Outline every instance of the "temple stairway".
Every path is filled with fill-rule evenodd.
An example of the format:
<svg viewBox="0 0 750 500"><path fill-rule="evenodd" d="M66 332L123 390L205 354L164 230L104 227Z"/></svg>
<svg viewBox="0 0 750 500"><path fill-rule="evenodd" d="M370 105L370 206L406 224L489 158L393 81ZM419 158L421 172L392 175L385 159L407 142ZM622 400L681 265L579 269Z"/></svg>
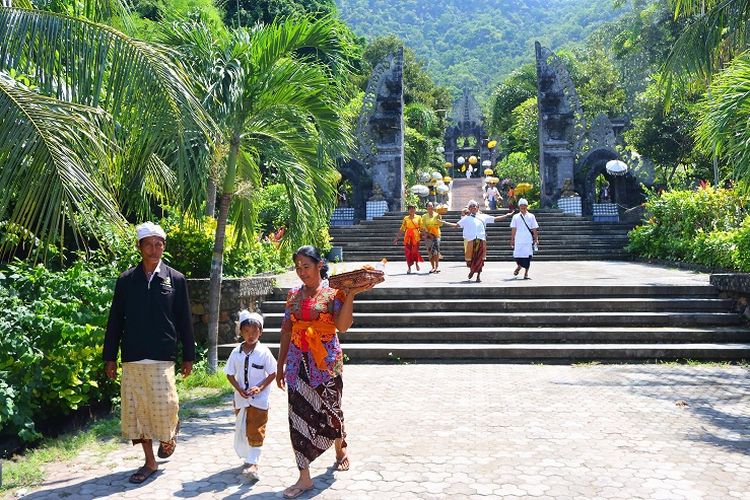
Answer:
<svg viewBox="0 0 750 500"><path fill-rule="evenodd" d="M540 251L534 256L534 260L621 260L629 258L624 248L627 243L627 234L633 224L592 222L591 218L565 214L556 209L541 209L533 211L540 226ZM342 247L344 261L378 261L384 258L391 260L404 260L402 244L393 242L405 213L391 212L370 221L363 221L354 226L329 228L333 245ZM488 243L488 261L511 260L509 219L487 225ZM440 251L446 261L463 261L463 240L460 228L443 227ZM456 222L460 217L460 211L450 211L444 217L446 221ZM491 215L501 215L507 211L486 211Z"/></svg>
<svg viewBox="0 0 750 500"><path fill-rule="evenodd" d="M470 360L526 362L613 361L633 361L687 359L698 360L747 360L750 346L750 332L737 314L731 311L732 301L719 297L715 289L707 283L640 284L588 284L582 279L579 283L540 285L538 280L551 269L532 268L538 277L534 287L532 281L497 279L497 270L486 271L485 283L466 283L465 268L450 263L432 284L428 275L404 276L401 263L389 265L387 282L357 298L354 326L341 337L345 353L353 360L383 361L434 360ZM262 340L276 348L287 288L281 286L260 305L267 321ZM221 352L226 358L228 346Z"/></svg>

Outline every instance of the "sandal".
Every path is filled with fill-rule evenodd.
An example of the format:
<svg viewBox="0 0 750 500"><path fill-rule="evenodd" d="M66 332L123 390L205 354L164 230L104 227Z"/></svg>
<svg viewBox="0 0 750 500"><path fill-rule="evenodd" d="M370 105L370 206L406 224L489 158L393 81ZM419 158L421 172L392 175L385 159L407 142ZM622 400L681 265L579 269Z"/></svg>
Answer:
<svg viewBox="0 0 750 500"><path fill-rule="evenodd" d="M305 488L297 485L293 485L284 490L283 494L283 498L290 499L296 498L308 491L314 489L314 484L309 487Z"/></svg>
<svg viewBox="0 0 750 500"><path fill-rule="evenodd" d="M518 276L518 275L520 271L520 269L515 269L517 270L514 270L513 274L514 276Z"/></svg>
<svg viewBox="0 0 750 500"><path fill-rule="evenodd" d="M177 434L180 428L180 423L178 420L175 430L175 436L170 440L166 442L161 441L157 453L158 458L169 458L174 452L176 448Z"/></svg>
<svg viewBox="0 0 750 500"><path fill-rule="evenodd" d="M337 459L335 463L335 469L338 471L348 471L350 467L350 462L348 456L349 455L344 455L341 459Z"/></svg>
<svg viewBox="0 0 750 500"><path fill-rule="evenodd" d="M130 476L129 483L140 484L144 482L155 473L159 469L151 469L144 465L140 469Z"/></svg>

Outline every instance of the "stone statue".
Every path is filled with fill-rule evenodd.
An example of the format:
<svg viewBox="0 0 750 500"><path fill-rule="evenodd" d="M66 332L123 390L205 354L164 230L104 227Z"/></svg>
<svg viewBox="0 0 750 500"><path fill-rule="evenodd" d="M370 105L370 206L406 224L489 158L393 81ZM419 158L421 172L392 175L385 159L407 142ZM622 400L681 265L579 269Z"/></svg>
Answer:
<svg viewBox="0 0 750 500"><path fill-rule="evenodd" d="M561 190L561 197L575 197L580 195L574 190L572 180L569 178L565 178L562 185Z"/></svg>
<svg viewBox="0 0 750 500"><path fill-rule="evenodd" d="M374 183L373 185L372 196L367 200L370 201L380 201L385 200L385 199L382 188L381 187L378 183Z"/></svg>

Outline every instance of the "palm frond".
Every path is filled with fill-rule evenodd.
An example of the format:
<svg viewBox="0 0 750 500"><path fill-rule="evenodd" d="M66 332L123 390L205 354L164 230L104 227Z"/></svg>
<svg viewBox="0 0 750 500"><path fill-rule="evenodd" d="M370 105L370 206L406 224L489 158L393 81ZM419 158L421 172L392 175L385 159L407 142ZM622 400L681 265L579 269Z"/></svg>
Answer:
<svg viewBox="0 0 750 500"><path fill-rule="evenodd" d="M106 175L111 172L109 152L115 147L111 140L113 124L110 116L102 110L82 105L62 102L30 91L0 71L0 185L4 186L0 193L0 217L28 231L41 240L51 243L61 243L62 234L69 224L76 233L81 217L91 219L102 216L115 224L124 222L116 203L105 187L111 180ZM3 253L11 249L3 248Z"/></svg>
<svg viewBox="0 0 750 500"><path fill-rule="evenodd" d="M118 135L126 146L123 151L128 164L146 167L154 155L176 170L181 200L199 200L205 178L200 158L212 136L213 124L192 93L188 77L178 65L173 63L168 49L136 40L108 26L59 14L29 10L0 8L0 70L18 68L33 76L41 92L61 100L102 108L111 114L118 125Z"/></svg>
<svg viewBox="0 0 750 500"><path fill-rule="evenodd" d="M713 152L733 166L735 178L750 178L750 129L748 125L750 121L750 52L745 52L733 60L727 69L718 74L712 83L710 96L702 104L701 115L698 131L698 145L705 150Z"/></svg>

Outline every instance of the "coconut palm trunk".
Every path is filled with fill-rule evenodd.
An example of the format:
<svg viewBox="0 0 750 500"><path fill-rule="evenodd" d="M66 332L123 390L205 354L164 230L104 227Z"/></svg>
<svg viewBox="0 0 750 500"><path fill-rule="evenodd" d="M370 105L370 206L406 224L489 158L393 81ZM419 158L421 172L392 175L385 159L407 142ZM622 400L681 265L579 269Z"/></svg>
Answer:
<svg viewBox="0 0 750 500"><path fill-rule="evenodd" d="M213 374L218 368L218 337L221 303L221 290L223 271L223 258L225 243L226 229L229 211L235 187L237 161L240 145L240 135L235 133L230 143L229 153L227 159L227 169L222 188L222 193L219 202L219 209L212 258L209 285L209 298L208 349L208 371Z"/></svg>

